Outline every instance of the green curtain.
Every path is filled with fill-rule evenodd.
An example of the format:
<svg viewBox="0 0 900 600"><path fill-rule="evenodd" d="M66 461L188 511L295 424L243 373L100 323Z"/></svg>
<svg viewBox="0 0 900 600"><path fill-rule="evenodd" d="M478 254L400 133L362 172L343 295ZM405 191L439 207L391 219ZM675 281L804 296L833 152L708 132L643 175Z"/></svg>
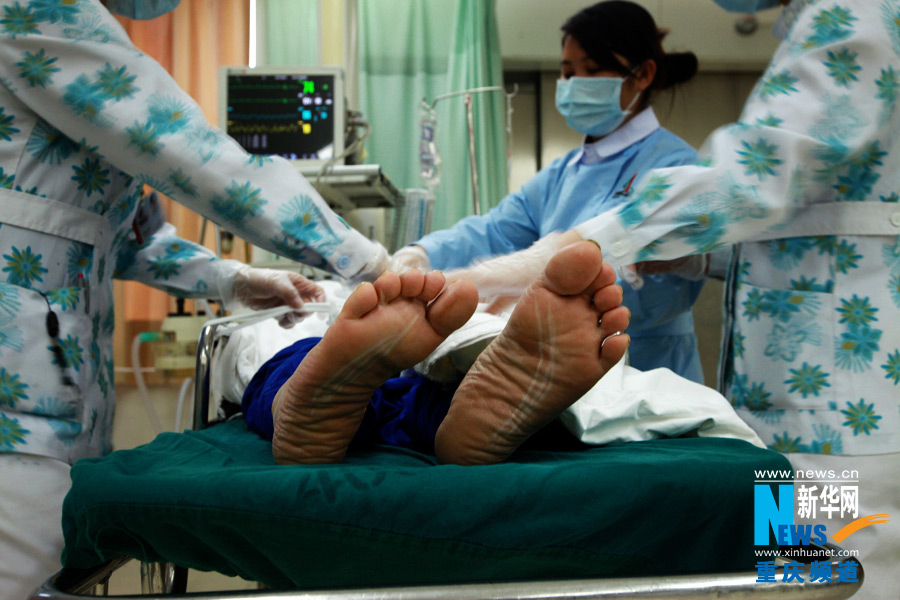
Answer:
<svg viewBox="0 0 900 600"><path fill-rule="evenodd" d="M372 126L372 133L367 143L367 162L379 164L398 188L424 187L420 174L418 150L420 137L421 104L446 93L487 86L502 86L502 74L494 0L358 0L359 37L359 81L360 105ZM433 229L446 228L473 212L464 98L460 96L443 100L437 104L438 122L436 137L442 161L441 182L435 205ZM505 196L507 184L506 171L505 96L497 92L473 95L480 195L483 212Z"/></svg>
<svg viewBox="0 0 900 600"><path fill-rule="evenodd" d="M265 20L265 39L260 41L264 46L265 64L269 66L315 66L319 64L319 19L318 0L267 0L265 4L265 13L259 17Z"/></svg>
<svg viewBox="0 0 900 600"><path fill-rule="evenodd" d="M446 26L453 21L457 0L358 0L359 92L360 106L372 126L372 133L366 144L367 162L379 164L399 189L421 187L418 155L420 106L423 98L433 98L446 90L451 31Z"/></svg>
<svg viewBox="0 0 900 600"><path fill-rule="evenodd" d="M453 30L448 69L448 91L458 91L482 87L503 86L503 77L499 39L494 0L459 0ZM440 101L437 107L439 124L438 146L443 162L441 189L435 206L434 229L447 228L468 215L474 214L474 195L471 176L465 96L456 96ZM483 215L507 194L506 100L504 92L484 92L471 95L474 124L475 157L480 210Z"/></svg>

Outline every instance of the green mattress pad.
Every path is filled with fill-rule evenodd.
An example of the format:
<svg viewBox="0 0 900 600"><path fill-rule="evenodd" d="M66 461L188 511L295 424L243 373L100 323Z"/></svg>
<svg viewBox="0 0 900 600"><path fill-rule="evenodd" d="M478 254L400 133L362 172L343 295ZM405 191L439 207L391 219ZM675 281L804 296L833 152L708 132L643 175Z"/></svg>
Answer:
<svg viewBox="0 0 900 600"><path fill-rule="evenodd" d="M597 447L574 451L521 451L503 465L468 467L438 464L434 457L391 446L350 454L342 464L322 466L280 466L273 463L270 443L248 431L242 421L233 421L201 431L163 434L144 446L78 462L71 470L73 486L64 504L65 567L90 568L122 555L148 561L169 561L185 567L239 576L277 588L357 587L694 573L753 570L753 501L754 469L791 469L782 455L731 439L679 438Z"/></svg>

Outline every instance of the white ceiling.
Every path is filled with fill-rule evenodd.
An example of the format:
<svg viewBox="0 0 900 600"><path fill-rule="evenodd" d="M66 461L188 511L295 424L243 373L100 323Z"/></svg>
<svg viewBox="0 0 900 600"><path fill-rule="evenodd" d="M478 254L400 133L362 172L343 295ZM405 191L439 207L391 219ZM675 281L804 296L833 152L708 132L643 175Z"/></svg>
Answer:
<svg viewBox="0 0 900 600"><path fill-rule="evenodd" d="M692 50L698 57L702 71L758 71L764 68L778 45L770 30L779 13L779 9L764 10L758 15L759 27L752 35L740 35L735 29L735 23L742 15L726 12L711 0L634 0L652 14L659 27L671 29L663 45L669 51ZM568 17L592 3L584 0L496 0L497 14L504 67L508 69L541 69L554 70L558 67L560 56L560 26Z"/></svg>

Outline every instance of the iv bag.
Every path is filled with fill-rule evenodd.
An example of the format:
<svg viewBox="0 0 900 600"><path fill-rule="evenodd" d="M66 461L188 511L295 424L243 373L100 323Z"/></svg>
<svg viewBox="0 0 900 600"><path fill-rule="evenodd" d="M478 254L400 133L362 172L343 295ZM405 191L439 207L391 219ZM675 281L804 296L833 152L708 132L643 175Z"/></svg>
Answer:
<svg viewBox="0 0 900 600"><path fill-rule="evenodd" d="M419 149L420 176L425 186L433 193L440 183L440 166L441 160L436 145L437 115L435 110L424 101L421 106Z"/></svg>

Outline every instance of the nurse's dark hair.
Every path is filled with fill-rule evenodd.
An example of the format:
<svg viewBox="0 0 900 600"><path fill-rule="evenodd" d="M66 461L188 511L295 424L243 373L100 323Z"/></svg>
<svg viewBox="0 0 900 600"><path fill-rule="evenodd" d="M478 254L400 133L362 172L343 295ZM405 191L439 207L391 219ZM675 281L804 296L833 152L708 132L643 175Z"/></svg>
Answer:
<svg viewBox="0 0 900 600"><path fill-rule="evenodd" d="M606 0L583 9L568 19L562 27L564 44L568 36L574 38L589 56L602 68L630 75L632 70L650 59L656 63L657 71L649 90L662 90L690 80L697 72L698 64L696 56L691 52L665 53L661 43L668 31L659 29L650 13L640 5L626 0ZM614 54L624 57L630 66L623 66Z"/></svg>

